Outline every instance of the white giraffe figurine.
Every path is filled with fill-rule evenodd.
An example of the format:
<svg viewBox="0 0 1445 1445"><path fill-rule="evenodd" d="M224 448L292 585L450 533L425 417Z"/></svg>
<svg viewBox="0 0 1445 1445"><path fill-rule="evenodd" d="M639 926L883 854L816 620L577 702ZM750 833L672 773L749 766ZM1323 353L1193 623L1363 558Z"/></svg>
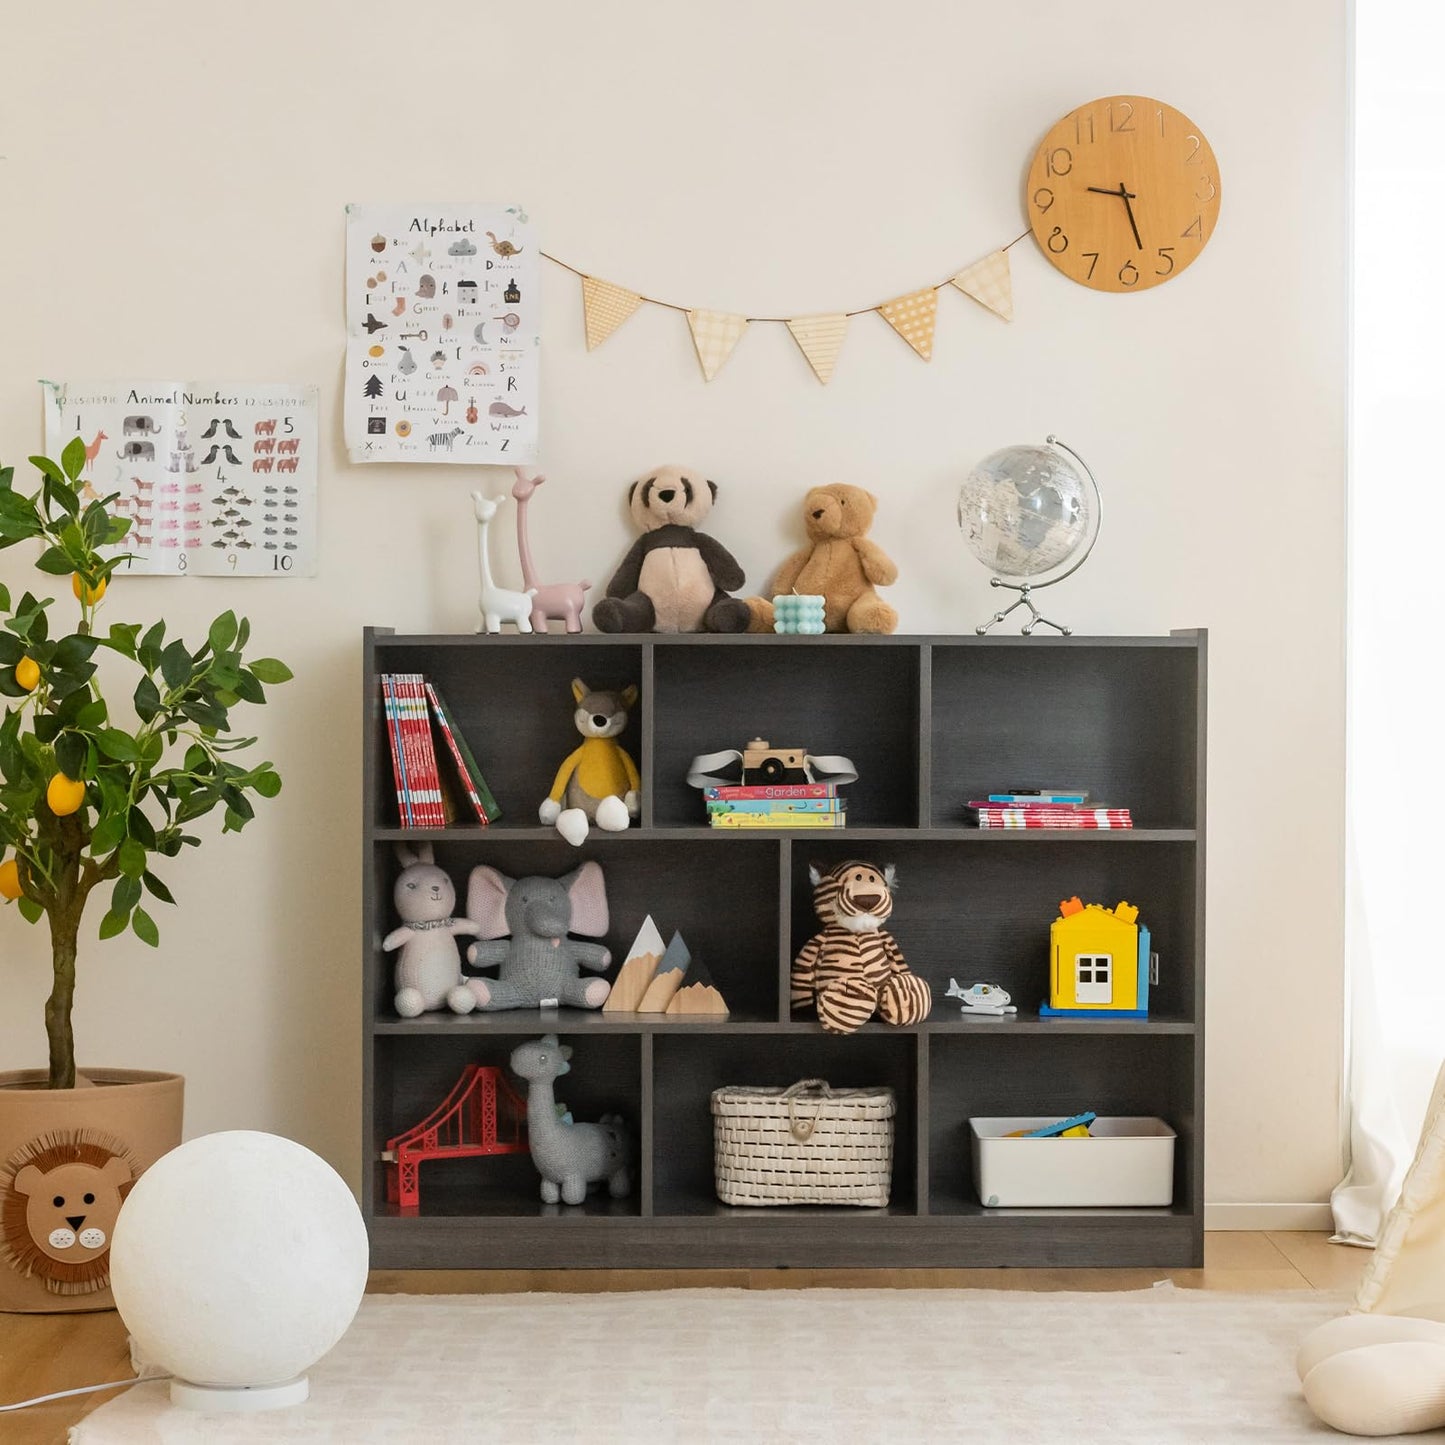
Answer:
<svg viewBox="0 0 1445 1445"><path fill-rule="evenodd" d="M504 498L486 498L480 491L472 492L477 526L480 587L479 607L483 624L477 629L492 634L501 633L503 621L515 622L519 633L530 633L534 630L530 618L535 587L524 593L499 587L492 576L489 555L489 528Z"/></svg>

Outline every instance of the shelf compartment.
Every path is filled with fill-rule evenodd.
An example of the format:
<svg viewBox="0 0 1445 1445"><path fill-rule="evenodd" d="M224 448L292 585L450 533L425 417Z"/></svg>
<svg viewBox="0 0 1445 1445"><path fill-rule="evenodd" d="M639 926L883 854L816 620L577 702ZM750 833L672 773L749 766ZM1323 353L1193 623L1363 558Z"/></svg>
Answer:
<svg viewBox="0 0 1445 1445"><path fill-rule="evenodd" d="M865 852L840 839L816 840L792 849L792 957L818 929L808 871L810 862L824 868L860 856L877 865L896 864L899 878L889 925L910 968L928 981L934 997L930 1023L959 1020L959 1005L945 996L951 976L963 984L988 981L1008 991L1024 1020L1035 1016L1048 991L1050 932L1060 901L1074 896L1111 906L1124 899L1137 905L1151 932L1151 948L1160 954L1160 982L1150 990L1151 1012L1162 1018L1188 1022L1195 1018L1195 848L1188 846L1162 848L1124 833L1112 847L1077 848L1071 839L1041 841L1025 849L957 848L949 841L893 840ZM1008 1030L1007 1019L971 1021Z"/></svg>
<svg viewBox="0 0 1445 1445"><path fill-rule="evenodd" d="M1199 651L1161 638L1158 645L1121 648L1114 643L1070 638L1069 645L1053 648L1043 664L1025 647L983 649L942 646L932 647L930 821L934 826L961 823L966 802L1017 787L1080 786L1103 805L1130 808L1135 822L1152 829L1194 827L1202 698Z"/></svg>
<svg viewBox="0 0 1445 1445"><path fill-rule="evenodd" d="M614 979L646 916L651 913L666 942L679 929L694 957L701 960L728 1004L743 1018L776 1018L778 990L779 872L778 843L744 849L719 868L715 848L679 850L653 837L619 849L593 835L577 849L555 834L514 840L496 826L434 843L436 862L449 873L457 892L457 912L464 912L470 869L485 863L514 879L532 875L560 877L590 858L603 867L611 925L603 941L613 954L613 964L602 977ZM394 1022L394 954L382 953L381 940L397 922L390 899L401 866L390 844L373 847L371 889L377 904L368 940L371 1017L380 1022ZM459 935L463 958L470 938Z"/></svg>
<svg viewBox="0 0 1445 1445"><path fill-rule="evenodd" d="M600 645L591 636L564 646L498 647L474 638L470 647L447 646L445 639L424 639L409 644L382 634L374 639L376 672L420 672L433 682L455 719L503 812L499 825L537 825L538 808L548 794L559 766L582 741L573 721L572 678L578 677L598 691L644 684L642 644ZM370 814L374 827L393 828L397 821L396 797L379 678L372 678L368 703L372 725L374 775L377 783ZM620 740L646 775L639 701ZM439 759L445 773L450 759Z"/></svg>
<svg viewBox="0 0 1445 1445"><path fill-rule="evenodd" d="M845 786L850 826L913 826L918 823L919 689L920 653L915 646L860 647L844 660L835 649L793 645L760 637L742 648L657 647L654 658L655 741L651 782L654 820L661 825L702 825L706 822L703 796L685 780L695 755L744 747L751 738L763 737L775 745L850 757L861 771L857 782Z"/></svg>
<svg viewBox="0 0 1445 1445"><path fill-rule="evenodd" d="M469 1063L500 1066L517 1092L525 1099L528 1085L511 1073L507 1060L517 1044L551 1031L530 1018L514 1012L515 1029L469 1038L446 1034L376 1038L376 1092L368 1161L372 1215L410 1222L418 1218L536 1218L551 1213L636 1217L643 1213L640 1148L643 1101L640 1039L621 1035L560 1035L574 1050L570 1071L555 1082L555 1093L579 1121L595 1121L608 1112L622 1115L639 1148L631 1197L612 1201L604 1188L590 1193L585 1206L545 1206L540 1199L538 1174L528 1153L424 1161L421 1166L420 1211L406 1216L387 1203L386 1176L389 1166L379 1158L387 1141L424 1120L448 1094Z"/></svg>
<svg viewBox="0 0 1445 1445"><path fill-rule="evenodd" d="M1147 1215L1151 1210L984 1210L973 1186L968 1119L975 1117L1045 1116L1063 1118L1089 1109L1103 1116L1147 1116L1161 1118L1175 1130L1173 1206L1152 1213L1193 1217L1195 1198L1192 1097L1195 1041L1188 1036L1160 1034L1135 1036L1075 1034L1050 1038L1029 1034L1015 1039L972 1035L934 1035L929 1047L929 1212L934 1215L967 1214L1051 1217L1063 1213Z"/></svg>
<svg viewBox="0 0 1445 1445"><path fill-rule="evenodd" d="M713 1089L726 1086L785 1087L807 1078L822 1078L835 1088L890 1087L895 1092L894 1156L888 1209L808 1208L808 1212L845 1220L855 1214L880 1218L913 1214L916 1208L916 1040L903 1034L874 1034L846 1039L807 1034L680 1037L660 1032L652 1035L654 1136L656 1141L653 1154L654 1214L658 1216L774 1215L792 1216L796 1206L730 1207L719 1203L714 1188L714 1139L710 1100Z"/></svg>
<svg viewBox="0 0 1445 1445"><path fill-rule="evenodd" d="M532 1020L530 1027L538 1033L615 1034L720 1032L774 1032L779 1026L771 1014L734 1012L724 1016L655 1014L563 1008L553 1009L476 1012L465 1016L439 1011L412 1018L379 1018L373 1025L373 1034L384 1036L420 1036L517 1034L519 1020Z"/></svg>

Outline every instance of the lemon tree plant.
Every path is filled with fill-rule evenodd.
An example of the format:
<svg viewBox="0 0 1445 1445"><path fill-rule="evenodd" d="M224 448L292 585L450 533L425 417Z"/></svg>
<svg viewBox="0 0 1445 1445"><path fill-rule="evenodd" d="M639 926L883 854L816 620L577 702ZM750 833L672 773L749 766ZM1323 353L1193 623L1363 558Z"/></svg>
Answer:
<svg viewBox="0 0 1445 1445"><path fill-rule="evenodd" d="M97 888L108 903L97 930L102 940L129 930L152 947L159 941L148 900L175 901L154 867L201 840L189 830L196 820L221 807L224 831L240 830L254 815L252 796L274 797L282 781L269 761L245 768L229 757L257 741L232 731L230 716L237 704L266 702L265 686L290 680L291 670L273 658L244 659L250 625L229 611L216 618L199 648L167 635L166 623L115 622L102 632L96 620L114 573L125 561L122 545L131 523L112 509L120 494L86 500L84 443L76 438L56 462L44 456L29 459L41 474L39 490L27 495L14 488L14 468L0 468L0 550L26 541L42 544L35 564L43 575L69 578L79 613L73 632L53 629L55 599L27 591L17 600L0 584L0 693L7 699L0 737L0 890L31 923L48 920L54 981L45 1009L51 1089L75 1086L73 1010L81 917ZM119 715L106 698L96 655L103 649L124 661L105 667L106 690L117 670L139 674Z"/></svg>

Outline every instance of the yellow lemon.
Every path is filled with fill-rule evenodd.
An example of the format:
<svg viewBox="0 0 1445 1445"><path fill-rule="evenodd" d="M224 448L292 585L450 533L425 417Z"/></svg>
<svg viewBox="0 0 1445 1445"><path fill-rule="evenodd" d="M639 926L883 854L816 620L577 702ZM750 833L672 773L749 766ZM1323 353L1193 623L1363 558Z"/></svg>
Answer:
<svg viewBox="0 0 1445 1445"><path fill-rule="evenodd" d="M72 591L76 598L87 605L93 605L101 600L105 594L108 584L106 579L102 578L94 588L86 586L79 573L74 573L72 577Z"/></svg>
<svg viewBox="0 0 1445 1445"><path fill-rule="evenodd" d="M75 813L84 802L85 788L83 783L69 778L62 773L58 773L51 778L47 790L46 799L51 811L57 816L64 816Z"/></svg>
<svg viewBox="0 0 1445 1445"><path fill-rule="evenodd" d="M17 860L11 858L0 864L0 897L12 901L19 898L22 892Z"/></svg>
<svg viewBox="0 0 1445 1445"><path fill-rule="evenodd" d="M39 666L34 659L27 656L22 658L15 668L16 681L20 686L28 691L32 691L37 685L41 675Z"/></svg>

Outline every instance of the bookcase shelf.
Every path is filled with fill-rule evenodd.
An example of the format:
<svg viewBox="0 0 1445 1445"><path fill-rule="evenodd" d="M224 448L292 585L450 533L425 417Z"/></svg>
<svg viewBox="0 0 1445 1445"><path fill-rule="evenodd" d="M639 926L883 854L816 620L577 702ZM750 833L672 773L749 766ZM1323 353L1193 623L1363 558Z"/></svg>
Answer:
<svg viewBox="0 0 1445 1445"><path fill-rule="evenodd" d="M1199 631L1152 637L407 636L370 628L364 636L363 1044L364 1209L377 1268L1201 1265L1202 1260L1206 636ZM691 1018L567 1009L398 1018L391 1004L393 956L382 953L400 842L430 841L463 896L473 866L557 876L589 858L604 866L613 921L606 943L620 959L648 912L666 935L679 928L728 1001L729 1016ZM527 1155L425 1163L420 1212L407 1216L385 1201L385 1141L426 1117L469 1063L504 1065L517 1042L553 1030L576 1051L559 1093L579 1119L620 1112L639 1139L638 1184L629 1200L592 1196L584 1207L542 1205ZM838 1087L890 1085L898 1099L892 1198L883 1210L724 1207L713 1194L710 1091L724 1084L782 1085L818 1076ZM999 1210L980 1205L969 1176L969 1116L1064 1114L1080 1110L1164 1117L1177 1131L1174 1204L1167 1209ZM862 856L898 866L900 885L890 929L935 994L931 1018L902 1030L875 1022L843 1039L787 1008L791 956L815 929L807 867ZM710 830L685 772L695 754L740 746L753 736L855 759L846 830ZM384 672L425 672L444 695L504 812L495 824L400 829L377 679ZM1062 897L1138 904L1162 960L1149 1020L1042 1019L1049 927ZM578 850L535 820L558 763L576 746L569 684L574 676L599 689L637 683L642 697L624 740L643 776L640 823L616 835L595 830ZM980 830L964 824L963 804L987 790L1070 784L1134 812L1134 830ZM950 977L1002 983L1020 1008L1010 1018L965 1018L944 995Z"/></svg>

